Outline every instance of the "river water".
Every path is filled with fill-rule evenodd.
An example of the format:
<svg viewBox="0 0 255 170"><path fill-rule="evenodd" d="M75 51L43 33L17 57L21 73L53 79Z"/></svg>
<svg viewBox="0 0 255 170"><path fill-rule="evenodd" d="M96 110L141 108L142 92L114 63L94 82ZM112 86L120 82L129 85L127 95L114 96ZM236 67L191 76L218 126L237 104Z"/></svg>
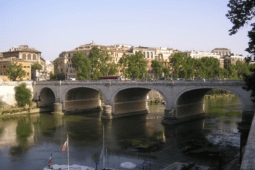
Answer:
<svg viewBox="0 0 255 170"><path fill-rule="evenodd" d="M187 142L204 143L210 143L210 145L219 145L224 146L229 145L233 147L239 147L240 135L237 129L238 124L241 120L241 103L237 97L219 97L216 99L211 99L205 100L205 110L207 118L177 125L169 125L165 126L161 124L164 114L165 105L149 105L149 114L128 117L111 120L100 120L101 113L86 113L73 115L57 116L50 115L50 113L36 114L28 116L9 118L2 118L0 121L0 170L13 170L24 169L28 170L43 169L47 163L52 152L52 164L67 164L67 151L60 151L69 133L70 153L70 164L77 164L95 167L98 161L97 167L102 170L103 160L99 157L103 146L103 125L105 133L104 145L107 150L107 156L105 160L106 167L119 168L121 163L126 162L132 162L140 166L146 166L146 162L157 162L157 166L151 169L159 169L159 165L165 166L174 162L187 162L192 161L199 165L205 165L210 166L215 162L205 157L184 154L183 148L187 147ZM160 147L149 150L140 150L156 143L160 143Z"/></svg>

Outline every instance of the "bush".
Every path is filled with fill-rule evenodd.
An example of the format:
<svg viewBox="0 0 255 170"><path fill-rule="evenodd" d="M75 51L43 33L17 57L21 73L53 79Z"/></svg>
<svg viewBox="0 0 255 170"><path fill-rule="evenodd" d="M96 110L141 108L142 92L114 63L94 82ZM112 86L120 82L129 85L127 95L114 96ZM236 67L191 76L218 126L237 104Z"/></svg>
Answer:
<svg viewBox="0 0 255 170"><path fill-rule="evenodd" d="M56 79L57 77L57 75L55 74L50 74L50 79Z"/></svg>
<svg viewBox="0 0 255 170"><path fill-rule="evenodd" d="M19 106L23 106L22 107L26 105L27 104L29 105L31 102L31 95L32 97L30 90L26 88L26 84L24 83L16 87L15 88L15 98Z"/></svg>

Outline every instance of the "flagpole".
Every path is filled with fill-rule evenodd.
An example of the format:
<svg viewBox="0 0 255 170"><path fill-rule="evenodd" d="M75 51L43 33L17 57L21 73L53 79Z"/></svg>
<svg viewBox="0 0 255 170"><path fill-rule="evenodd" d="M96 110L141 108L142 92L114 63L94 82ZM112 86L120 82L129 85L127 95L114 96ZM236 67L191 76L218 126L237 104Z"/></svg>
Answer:
<svg viewBox="0 0 255 170"><path fill-rule="evenodd" d="M105 159L104 146L104 125L103 128L103 168L104 170L105 163Z"/></svg>
<svg viewBox="0 0 255 170"><path fill-rule="evenodd" d="M69 170L69 138L67 133L67 151L68 165L68 170Z"/></svg>

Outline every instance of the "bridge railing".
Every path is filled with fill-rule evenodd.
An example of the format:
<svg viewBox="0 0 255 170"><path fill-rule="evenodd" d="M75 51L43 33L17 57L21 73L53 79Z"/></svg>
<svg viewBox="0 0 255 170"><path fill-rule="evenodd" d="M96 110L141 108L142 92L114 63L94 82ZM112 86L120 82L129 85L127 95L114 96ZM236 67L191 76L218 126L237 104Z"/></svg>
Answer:
<svg viewBox="0 0 255 170"><path fill-rule="evenodd" d="M34 84L41 85L49 85L56 84L54 85L61 84L78 84L82 83L89 84L103 84L107 83L114 84L145 84L143 83L150 84L195 84L199 83L208 84L241 84L239 83L244 84L244 81L242 80L207 80L203 81L199 80L127 80L123 81L119 80L78 80L74 81L34 81Z"/></svg>

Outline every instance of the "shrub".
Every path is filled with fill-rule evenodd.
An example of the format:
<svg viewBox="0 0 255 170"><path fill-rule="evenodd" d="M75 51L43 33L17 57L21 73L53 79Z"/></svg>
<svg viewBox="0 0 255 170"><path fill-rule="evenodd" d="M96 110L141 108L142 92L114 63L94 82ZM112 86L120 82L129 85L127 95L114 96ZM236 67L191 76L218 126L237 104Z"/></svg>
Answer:
<svg viewBox="0 0 255 170"><path fill-rule="evenodd" d="M15 98L19 106L23 106L22 107L26 105L27 104L29 105L31 102L31 95L32 97L30 90L26 88L26 84L24 83L22 83L22 84L16 87L15 88Z"/></svg>

